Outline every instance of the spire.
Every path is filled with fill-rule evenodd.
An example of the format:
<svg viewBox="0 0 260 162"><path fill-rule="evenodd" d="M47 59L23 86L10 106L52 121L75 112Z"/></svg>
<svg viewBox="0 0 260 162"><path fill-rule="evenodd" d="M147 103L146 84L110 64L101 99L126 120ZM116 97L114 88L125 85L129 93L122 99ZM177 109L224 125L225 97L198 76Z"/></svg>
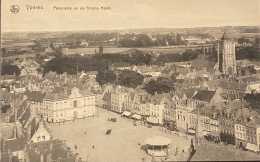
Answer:
<svg viewBox="0 0 260 162"><path fill-rule="evenodd" d="M225 30L221 39L222 40L230 40L230 38L227 33L227 30Z"/></svg>

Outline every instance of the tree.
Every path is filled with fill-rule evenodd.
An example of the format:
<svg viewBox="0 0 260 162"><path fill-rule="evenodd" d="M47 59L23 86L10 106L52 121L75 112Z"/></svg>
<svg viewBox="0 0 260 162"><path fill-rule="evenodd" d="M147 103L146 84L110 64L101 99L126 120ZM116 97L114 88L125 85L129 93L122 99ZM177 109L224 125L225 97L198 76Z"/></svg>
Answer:
<svg viewBox="0 0 260 162"><path fill-rule="evenodd" d="M1 48L2 56L6 56L7 55L6 48Z"/></svg>
<svg viewBox="0 0 260 162"><path fill-rule="evenodd" d="M148 93L154 95L155 93L156 92L160 94L163 93L168 93L173 90L174 90L173 80L172 82L170 79L164 77L160 77L156 79L158 80L157 81L153 80L152 80L145 85L144 88L147 92Z"/></svg>
<svg viewBox="0 0 260 162"><path fill-rule="evenodd" d="M63 53L62 52L62 46L59 46L55 47L52 42L50 45L50 47L54 52L55 57L61 57Z"/></svg>
<svg viewBox="0 0 260 162"><path fill-rule="evenodd" d="M38 73L41 73L42 72L42 68L38 68L36 69Z"/></svg>
<svg viewBox="0 0 260 162"><path fill-rule="evenodd" d="M189 50L185 50L182 54L181 57L181 61L188 61L196 59L200 53L200 50L196 50L188 49Z"/></svg>
<svg viewBox="0 0 260 162"><path fill-rule="evenodd" d="M4 75L11 75L16 74L14 75L19 76L21 73L21 71L17 65L5 64L4 65L3 63L2 68L1 74Z"/></svg>
<svg viewBox="0 0 260 162"><path fill-rule="evenodd" d="M136 72L129 70L125 70L121 72L118 77L118 81L120 81L121 82L123 86L134 88L135 88L139 85L142 85L144 78L144 76Z"/></svg>
<svg viewBox="0 0 260 162"><path fill-rule="evenodd" d="M101 71L99 71L97 76L96 81L101 85L109 83L113 83L116 79L116 74L113 72L115 71L109 70L105 71L104 73Z"/></svg>

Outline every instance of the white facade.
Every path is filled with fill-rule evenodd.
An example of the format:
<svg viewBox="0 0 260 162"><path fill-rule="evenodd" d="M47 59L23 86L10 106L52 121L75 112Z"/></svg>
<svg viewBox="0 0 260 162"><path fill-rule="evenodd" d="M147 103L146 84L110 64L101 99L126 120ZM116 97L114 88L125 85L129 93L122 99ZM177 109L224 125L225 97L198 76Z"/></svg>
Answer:
<svg viewBox="0 0 260 162"><path fill-rule="evenodd" d="M79 93L79 89L77 88L73 88L70 96L66 97L62 97L57 99L48 99L43 101L43 110L45 110L43 114L43 115L48 122L58 122L80 118L82 118L95 115L95 95L91 95L85 96Z"/></svg>
<svg viewBox="0 0 260 162"><path fill-rule="evenodd" d="M260 81L256 81L258 82L250 82L248 83L246 88L245 93L247 93L251 94L252 92L256 93L260 93Z"/></svg>
<svg viewBox="0 0 260 162"><path fill-rule="evenodd" d="M244 125L236 124L235 125L235 138L241 140L245 141L246 139L246 129Z"/></svg>
<svg viewBox="0 0 260 162"><path fill-rule="evenodd" d="M34 142L34 143L38 142L51 140L52 136L51 135L46 129L46 127L43 127L45 126L41 123L39 126L38 130L35 132L30 141L30 142Z"/></svg>

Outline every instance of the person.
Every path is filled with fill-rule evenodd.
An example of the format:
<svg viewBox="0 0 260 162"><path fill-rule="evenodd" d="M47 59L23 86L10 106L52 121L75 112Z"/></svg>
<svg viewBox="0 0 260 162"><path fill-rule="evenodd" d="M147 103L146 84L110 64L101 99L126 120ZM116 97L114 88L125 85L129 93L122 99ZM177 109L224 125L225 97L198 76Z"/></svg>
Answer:
<svg viewBox="0 0 260 162"><path fill-rule="evenodd" d="M92 148L94 149L95 147L93 144Z"/></svg>
<svg viewBox="0 0 260 162"><path fill-rule="evenodd" d="M85 136L87 132L85 130Z"/></svg>
<svg viewBox="0 0 260 162"><path fill-rule="evenodd" d="M75 149L77 149L77 145L75 145Z"/></svg>

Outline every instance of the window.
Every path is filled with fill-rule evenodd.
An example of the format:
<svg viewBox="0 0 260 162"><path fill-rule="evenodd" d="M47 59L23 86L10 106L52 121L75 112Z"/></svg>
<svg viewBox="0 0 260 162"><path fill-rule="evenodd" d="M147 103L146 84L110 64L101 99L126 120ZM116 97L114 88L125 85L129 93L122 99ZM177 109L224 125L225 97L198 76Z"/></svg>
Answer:
<svg viewBox="0 0 260 162"><path fill-rule="evenodd" d="M73 106L76 107L77 107L77 101L76 99L73 103Z"/></svg>

